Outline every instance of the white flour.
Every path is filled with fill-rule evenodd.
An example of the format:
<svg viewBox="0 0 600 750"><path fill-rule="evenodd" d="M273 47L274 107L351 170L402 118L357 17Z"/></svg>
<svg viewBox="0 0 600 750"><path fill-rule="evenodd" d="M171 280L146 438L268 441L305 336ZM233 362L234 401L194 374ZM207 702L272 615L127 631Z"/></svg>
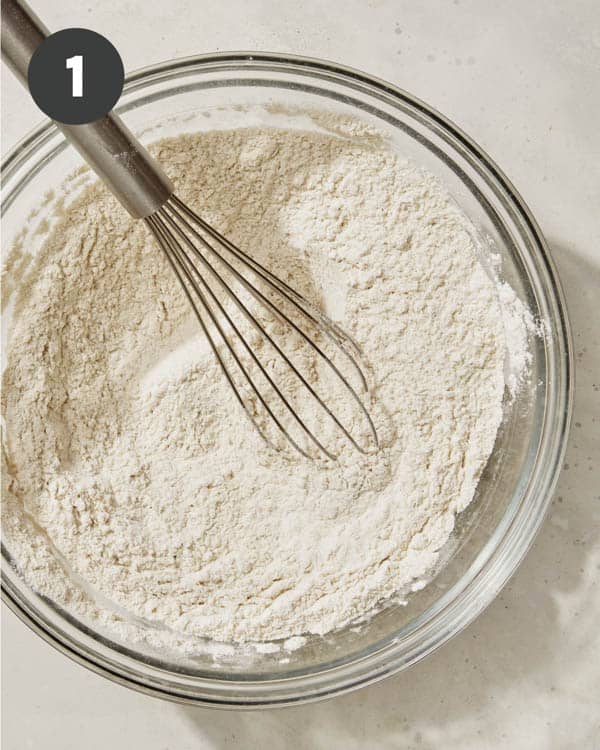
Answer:
<svg viewBox="0 0 600 750"><path fill-rule="evenodd" d="M481 267L471 226L434 178L396 158L373 134L360 137L350 128L347 137L280 130L245 130L204 133L161 142L153 150L176 182L178 194L223 232L334 315L360 345L375 379L374 410L383 445L380 455L359 460L355 451L343 451L339 464L328 470L296 456L291 463L263 446L234 403L172 273L142 223L134 223L102 186L89 188L52 231L17 306L4 379L4 409L7 425L4 518L5 543L34 587L81 616L98 619L125 635L134 631L108 604L166 628L153 634L153 642L174 648L186 636L204 636L223 642L262 641L330 631L370 611L403 588L422 585L453 528L455 514L468 506L493 445L502 414L506 352L503 315L510 315L516 368L526 365L525 325L512 290L504 287L502 311L497 288ZM91 597L64 571L69 568L96 593Z"/></svg>

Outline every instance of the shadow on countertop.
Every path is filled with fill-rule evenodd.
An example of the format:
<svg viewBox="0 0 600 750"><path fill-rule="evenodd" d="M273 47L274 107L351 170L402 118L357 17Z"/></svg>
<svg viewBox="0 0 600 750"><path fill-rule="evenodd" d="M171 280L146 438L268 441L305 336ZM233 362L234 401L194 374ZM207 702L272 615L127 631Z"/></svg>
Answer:
<svg viewBox="0 0 600 750"><path fill-rule="evenodd" d="M204 741L203 747L219 750L230 747L308 750L342 747L346 750L362 749L444 750L525 746L517 744L529 735L531 750L595 749L589 720L580 724L576 717L586 710L593 718L596 698L588 685L595 683L600 692L600 679L593 655L597 642L597 613L587 607L599 568L600 514L600 346L598 328L598 295L600 291L600 271L565 247L550 242L568 300L576 357L577 385L573 426L563 471L549 513L525 562L497 599L477 621L440 650L412 668L381 683L320 704L258 712L230 712L184 707L180 709Z"/></svg>

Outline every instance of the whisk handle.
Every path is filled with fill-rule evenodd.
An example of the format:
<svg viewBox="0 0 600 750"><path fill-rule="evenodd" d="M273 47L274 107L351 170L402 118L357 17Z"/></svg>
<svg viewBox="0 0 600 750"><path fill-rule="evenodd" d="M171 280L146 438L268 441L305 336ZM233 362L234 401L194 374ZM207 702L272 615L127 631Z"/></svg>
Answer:
<svg viewBox="0 0 600 750"><path fill-rule="evenodd" d="M81 125L55 124L76 148L134 218L144 218L156 212L175 191L172 183L157 163L116 114L111 112L95 122ZM27 5L19 0L2 0L1 7L2 24L1 37L2 57L23 85L28 88L27 72L31 58L36 49L49 34L48 30Z"/></svg>

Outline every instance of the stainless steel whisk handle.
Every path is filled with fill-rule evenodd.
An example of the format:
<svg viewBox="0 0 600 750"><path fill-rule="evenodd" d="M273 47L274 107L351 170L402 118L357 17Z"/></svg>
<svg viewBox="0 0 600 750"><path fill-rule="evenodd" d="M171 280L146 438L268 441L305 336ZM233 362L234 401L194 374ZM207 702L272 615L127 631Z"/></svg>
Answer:
<svg viewBox="0 0 600 750"><path fill-rule="evenodd" d="M111 112L93 123L80 125L55 124L76 148L134 218L144 218L153 214L173 195L174 186L158 164L124 124L118 116ZM24 86L28 88L27 74L30 61L36 49L49 34L48 30L27 5L19 0L1 0L1 41L2 57Z"/></svg>

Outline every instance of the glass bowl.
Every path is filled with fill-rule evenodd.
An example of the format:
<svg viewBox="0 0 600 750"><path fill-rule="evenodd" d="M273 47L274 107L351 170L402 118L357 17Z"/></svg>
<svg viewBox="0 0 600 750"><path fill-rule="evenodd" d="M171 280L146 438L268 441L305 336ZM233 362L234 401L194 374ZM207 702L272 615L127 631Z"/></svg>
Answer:
<svg viewBox="0 0 600 750"><path fill-rule="evenodd" d="M418 662L471 622L493 599L524 557L545 514L561 465L570 420L572 389L572 354L566 310L556 273L538 226L515 189L491 159L450 121L406 92L356 71L324 61L272 54L225 53L171 61L138 71L128 78L117 110L143 141L202 128L256 125L316 128L315 122L302 113L315 110L358 116L385 133L391 146L442 179L492 252L501 257L501 274L544 327L545 335L531 338L532 364L530 382L506 410L506 416L473 503L457 519L455 531L443 551L442 563L430 585L410 595L406 604L391 604L358 627L347 627L323 637L309 637L305 645L295 651L244 658L215 659L211 655L183 657L124 642L81 621L31 589L15 569L8 549L2 548L2 592L8 606L37 633L73 659L118 682L158 696L184 702L242 708L289 704L328 697L371 683ZM80 157L52 124L46 121L14 148L3 163L3 248L6 252L33 212L37 221L44 219L44 195L82 164ZM41 240L33 233L27 248L34 253ZM10 326L10 308L3 324Z"/></svg>

